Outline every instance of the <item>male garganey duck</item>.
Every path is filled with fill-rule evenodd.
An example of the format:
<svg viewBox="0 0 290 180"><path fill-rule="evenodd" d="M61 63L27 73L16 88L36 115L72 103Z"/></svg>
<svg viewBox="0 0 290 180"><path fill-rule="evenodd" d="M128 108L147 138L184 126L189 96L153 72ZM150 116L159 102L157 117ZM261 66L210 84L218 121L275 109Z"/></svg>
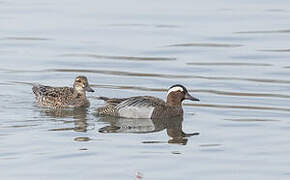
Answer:
<svg viewBox="0 0 290 180"><path fill-rule="evenodd" d="M186 99L194 101L199 101L199 99L195 98L189 94L186 88L181 85L177 84L172 86L168 89L167 98L166 102L156 97L148 96L140 96L125 98L116 98L98 97L98 99L104 100L107 104L103 107L97 108L97 114L101 116L106 116L104 115L112 116L130 118L152 118L150 119L159 118L169 118L179 116L183 116L182 101Z"/></svg>

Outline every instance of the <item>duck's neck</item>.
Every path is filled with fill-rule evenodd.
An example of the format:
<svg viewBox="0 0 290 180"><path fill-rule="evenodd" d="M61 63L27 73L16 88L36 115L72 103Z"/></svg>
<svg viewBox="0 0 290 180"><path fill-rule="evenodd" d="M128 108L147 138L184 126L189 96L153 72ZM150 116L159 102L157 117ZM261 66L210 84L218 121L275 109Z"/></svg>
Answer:
<svg viewBox="0 0 290 180"><path fill-rule="evenodd" d="M76 97L85 97L86 95L86 91L75 88L73 90L73 96Z"/></svg>
<svg viewBox="0 0 290 180"><path fill-rule="evenodd" d="M173 97L170 93L167 97L166 105L167 103L167 105L177 107L181 107L182 105L182 99L181 99L177 97Z"/></svg>

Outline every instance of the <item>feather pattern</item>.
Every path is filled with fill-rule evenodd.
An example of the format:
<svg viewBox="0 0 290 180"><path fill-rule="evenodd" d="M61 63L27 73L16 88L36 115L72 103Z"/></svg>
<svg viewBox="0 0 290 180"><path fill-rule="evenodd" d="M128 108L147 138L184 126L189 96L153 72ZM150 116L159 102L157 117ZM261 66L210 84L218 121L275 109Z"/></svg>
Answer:
<svg viewBox="0 0 290 180"><path fill-rule="evenodd" d="M80 76L76 77L75 82L73 87L54 87L37 84L34 84L32 88L33 93L35 94L35 98L38 105L46 107L58 108L73 107L89 106L89 102L86 97L86 91L93 92L93 90L89 87L87 79L85 76Z"/></svg>
<svg viewBox="0 0 290 180"><path fill-rule="evenodd" d="M119 99L117 98L100 97L98 98L107 102L105 106L97 108L97 114L103 116L107 115L112 116L130 118L146 118L157 119L164 118L181 117L183 116L182 101L188 99L194 101L199 101L198 99L191 96L185 87L179 84L177 84L170 87L168 91L167 98L166 102L158 98L150 96L139 96Z"/></svg>
<svg viewBox="0 0 290 180"><path fill-rule="evenodd" d="M159 118L155 116L157 115L164 114L167 109L166 103L162 100L158 98L150 96L138 96L134 97L119 99L115 98L109 99L111 98L104 97L98 98L104 100L105 100L107 104L103 107L98 108L97 110L97 114L102 115L108 115L121 117L132 118Z"/></svg>
<svg viewBox="0 0 290 180"><path fill-rule="evenodd" d="M73 107L88 106L89 104L88 100L86 98L83 94L78 93L74 93L74 89L69 87L53 87L41 85L34 85L32 89L35 95L36 101L40 106L51 107L57 108L64 107Z"/></svg>

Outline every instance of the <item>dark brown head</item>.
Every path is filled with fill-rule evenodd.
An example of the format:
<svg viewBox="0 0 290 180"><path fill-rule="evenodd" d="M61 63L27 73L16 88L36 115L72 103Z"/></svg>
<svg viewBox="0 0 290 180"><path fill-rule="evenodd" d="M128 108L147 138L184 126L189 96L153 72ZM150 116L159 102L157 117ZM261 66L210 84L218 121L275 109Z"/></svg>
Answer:
<svg viewBox="0 0 290 180"><path fill-rule="evenodd" d="M94 92L94 90L90 87L88 82L87 77L83 76L79 76L77 77L76 78L74 84L74 90L76 90L78 92L83 92L87 91L90 92Z"/></svg>
<svg viewBox="0 0 290 180"><path fill-rule="evenodd" d="M188 100L194 101L198 101L200 100L190 95L185 87L179 84L178 84L171 86L168 90L167 97L167 101L166 103L171 106L181 106L183 100L187 99Z"/></svg>

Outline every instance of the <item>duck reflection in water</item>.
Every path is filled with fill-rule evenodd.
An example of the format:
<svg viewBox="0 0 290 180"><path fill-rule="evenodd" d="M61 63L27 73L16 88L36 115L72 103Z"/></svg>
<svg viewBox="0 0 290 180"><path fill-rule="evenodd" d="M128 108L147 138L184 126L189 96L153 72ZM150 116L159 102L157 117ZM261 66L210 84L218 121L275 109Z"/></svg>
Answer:
<svg viewBox="0 0 290 180"><path fill-rule="evenodd" d="M63 120L64 124L72 123L74 124L73 127L65 128L58 128L50 129L50 131L67 131L72 130L78 132L87 132L88 128L87 118L88 108L82 107L77 107L79 108L60 109L43 109L41 110L41 114L45 114L44 115L52 118L57 121L61 120L62 122ZM64 118L71 118L74 120L64 120Z"/></svg>
<svg viewBox="0 0 290 180"><path fill-rule="evenodd" d="M158 132L163 130L166 129L167 134L170 138L167 143L186 145L188 140L187 138L191 136L198 135L200 134L196 132L194 133L184 133L182 129L183 116L180 116L172 118L162 119L142 119L122 118L107 116L103 116L105 117L100 117L100 121L110 123L110 125L104 127L99 129L100 134L101 133L149 133ZM146 141L142 143L161 143L163 142L157 141Z"/></svg>

